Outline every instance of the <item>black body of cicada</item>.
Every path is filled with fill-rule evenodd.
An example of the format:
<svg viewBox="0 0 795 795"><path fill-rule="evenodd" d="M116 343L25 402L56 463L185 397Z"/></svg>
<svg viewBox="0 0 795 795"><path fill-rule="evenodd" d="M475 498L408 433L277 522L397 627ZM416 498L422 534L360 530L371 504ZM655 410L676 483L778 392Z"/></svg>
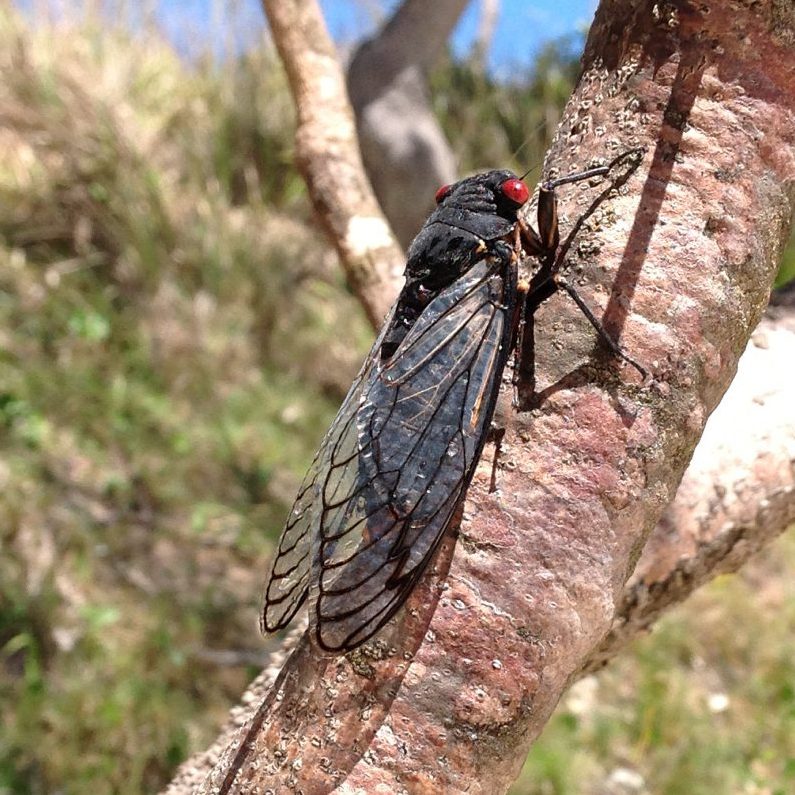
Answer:
<svg viewBox="0 0 795 795"><path fill-rule="evenodd" d="M436 208L409 248L404 288L324 440L303 483L279 543L267 587L263 623L267 632L285 627L308 598L310 629L321 650L342 653L369 639L399 609L431 559L466 492L486 438L515 327L517 303L517 258L514 244L518 210L529 199L527 187L511 171L493 171L465 179L439 190Z"/></svg>
<svg viewBox="0 0 795 795"><path fill-rule="evenodd" d="M542 184L538 204L538 233L516 216L529 197L527 186L510 171L489 171L439 189L436 208L409 248L403 290L324 439L301 488L279 543L266 591L263 625L268 632L284 628L308 599L310 631L323 651L341 653L354 648L375 634L399 609L432 558L465 495L490 427L505 363L515 343L520 316L525 322L515 370L519 407L527 407L521 390L531 391L534 378L532 316L540 304L560 289L570 294L609 349L646 376L646 370L623 353L570 284L558 274L578 225L560 247L555 194L556 186L603 176L622 164L629 166L611 187L621 185L642 161L643 150L632 150L616 156L610 163ZM536 257L539 266L525 289L518 290L517 265L521 253Z"/></svg>

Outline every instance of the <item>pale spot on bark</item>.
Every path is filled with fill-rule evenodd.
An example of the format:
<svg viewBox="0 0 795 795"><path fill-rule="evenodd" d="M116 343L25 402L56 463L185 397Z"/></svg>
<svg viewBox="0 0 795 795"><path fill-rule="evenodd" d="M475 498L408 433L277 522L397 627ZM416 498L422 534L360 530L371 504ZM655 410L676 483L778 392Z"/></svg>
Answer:
<svg viewBox="0 0 795 795"><path fill-rule="evenodd" d="M394 243L389 227L382 218L374 217L354 216L349 222L345 236L346 244L353 256L360 257L375 249L388 247Z"/></svg>

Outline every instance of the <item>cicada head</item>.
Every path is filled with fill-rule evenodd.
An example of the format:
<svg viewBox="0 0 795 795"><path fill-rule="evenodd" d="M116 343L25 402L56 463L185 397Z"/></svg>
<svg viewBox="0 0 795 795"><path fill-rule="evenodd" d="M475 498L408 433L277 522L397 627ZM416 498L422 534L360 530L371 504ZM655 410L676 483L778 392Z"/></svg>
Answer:
<svg viewBox="0 0 795 795"><path fill-rule="evenodd" d="M530 192L526 184L513 172L506 170L495 170L475 175L451 184L440 187L436 194L437 210L428 221L432 222L441 210L463 211L499 217L510 222L515 222L518 210L529 200Z"/></svg>

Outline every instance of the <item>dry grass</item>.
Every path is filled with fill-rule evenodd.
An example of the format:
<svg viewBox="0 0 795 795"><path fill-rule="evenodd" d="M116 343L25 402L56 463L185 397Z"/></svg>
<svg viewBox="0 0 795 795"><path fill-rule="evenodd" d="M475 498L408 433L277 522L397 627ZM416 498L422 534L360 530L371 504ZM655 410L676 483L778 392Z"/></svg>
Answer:
<svg viewBox="0 0 795 795"><path fill-rule="evenodd" d="M0 792L141 792L156 789L188 750L205 741L252 671L251 666L218 667L214 651L251 662L263 657L256 616L265 563L296 485L368 342L368 329L308 219L302 186L290 165L291 115L280 72L267 51L250 55L220 71L210 64L187 67L157 37L140 40L84 28L70 32L28 28L5 9L0 14L0 533L0 698Z"/></svg>

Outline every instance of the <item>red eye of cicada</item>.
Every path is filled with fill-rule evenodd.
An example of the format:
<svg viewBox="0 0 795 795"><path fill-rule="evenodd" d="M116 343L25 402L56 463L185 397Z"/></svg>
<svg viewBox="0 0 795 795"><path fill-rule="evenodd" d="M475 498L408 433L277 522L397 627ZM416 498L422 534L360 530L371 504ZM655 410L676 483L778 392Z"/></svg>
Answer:
<svg viewBox="0 0 795 795"><path fill-rule="evenodd" d="M504 196L514 203L520 206L524 204L529 198L529 190L523 181L517 178L513 178L507 180L501 184L500 189Z"/></svg>
<svg viewBox="0 0 795 795"><path fill-rule="evenodd" d="M443 185L436 191L435 196L435 200L437 204L440 204L447 196L450 192L451 188L451 185Z"/></svg>

